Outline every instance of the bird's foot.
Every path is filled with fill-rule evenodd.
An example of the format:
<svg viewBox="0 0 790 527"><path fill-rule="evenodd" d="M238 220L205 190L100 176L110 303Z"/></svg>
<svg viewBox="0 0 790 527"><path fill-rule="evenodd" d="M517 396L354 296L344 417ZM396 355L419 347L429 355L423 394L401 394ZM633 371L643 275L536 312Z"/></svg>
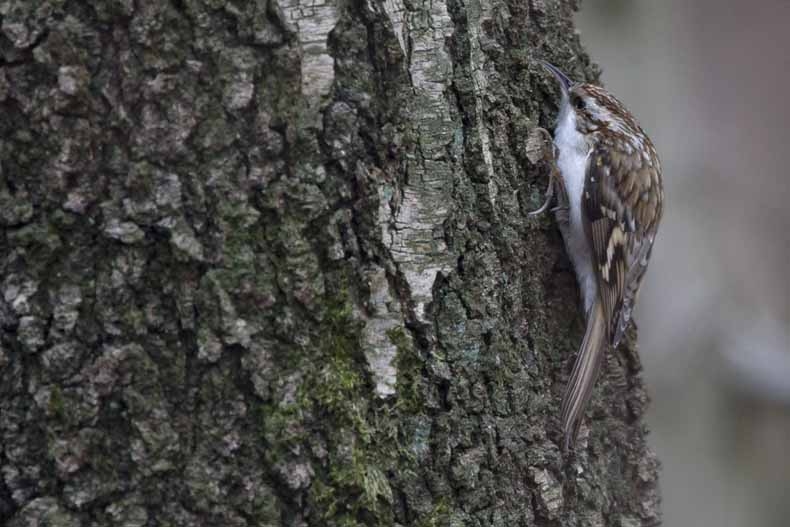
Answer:
<svg viewBox="0 0 790 527"><path fill-rule="evenodd" d="M536 128L531 132L527 142L527 157L534 165L542 161L549 165L549 180L543 204L537 209L527 214L532 217L538 216L549 210L553 211L559 220L560 215L558 211L567 210L568 206L568 201L561 175L556 164L557 150L548 131L542 128ZM557 205L550 209L551 204L556 195Z"/></svg>
<svg viewBox="0 0 790 527"><path fill-rule="evenodd" d="M541 207L535 210L528 213L529 216L537 216L542 214L548 210L552 200L554 196L554 171L552 171L550 175L549 183L547 188L545 192L545 200Z"/></svg>

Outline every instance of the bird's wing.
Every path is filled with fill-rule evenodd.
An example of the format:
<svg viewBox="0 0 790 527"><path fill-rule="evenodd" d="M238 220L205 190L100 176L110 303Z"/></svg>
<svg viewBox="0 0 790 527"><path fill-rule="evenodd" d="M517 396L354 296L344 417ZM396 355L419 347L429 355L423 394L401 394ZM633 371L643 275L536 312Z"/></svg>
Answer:
<svg viewBox="0 0 790 527"><path fill-rule="evenodd" d="M630 154L611 147L600 145L590 154L586 173L582 200L586 215L585 228L591 245L602 305L610 343L616 347L630 321L631 313L649 259L662 211L663 193L662 195L660 166L655 156L646 156L633 148Z"/></svg>

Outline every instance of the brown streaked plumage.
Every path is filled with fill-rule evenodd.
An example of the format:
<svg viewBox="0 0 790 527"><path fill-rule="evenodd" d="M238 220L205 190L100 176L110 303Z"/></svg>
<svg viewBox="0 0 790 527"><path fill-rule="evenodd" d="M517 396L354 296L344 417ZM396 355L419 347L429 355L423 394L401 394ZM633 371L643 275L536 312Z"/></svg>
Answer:
<svg viewBox="0 0 790 527"><path fill-rule="evenodd" d="M558 166L568 198L569 220L559 224L581 288L587 322L587 328L572 371L563 401L561 414L566 448L574 441L607 348L618 345L627 329L649 259L663 210L663 195L660 163L653 144L628 110L613 96L597 85L572 83L557 67L542 63L559 81L562 89L562 101L554 138L558 151Z"/></svg>

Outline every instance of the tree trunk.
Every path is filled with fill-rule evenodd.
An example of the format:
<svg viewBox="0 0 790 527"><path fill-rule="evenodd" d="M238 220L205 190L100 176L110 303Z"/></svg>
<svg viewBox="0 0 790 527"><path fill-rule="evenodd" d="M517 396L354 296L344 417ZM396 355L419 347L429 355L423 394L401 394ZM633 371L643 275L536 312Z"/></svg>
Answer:
<svg viewBox="0 0 790 527"><path fill-rule="evenodd" d="M657 462L646 447L642 416L646 400L633 343L610 354L575 452L563 455L557 417L562 391L583 331L575 281L553 219L526 216L541 204L547 163L526 153L529 132L550 125L556 106L554 82L535 65L537 56L555 61L579 78L596 76L572 26L573 1L511 0L352 0L338 2L187 0L82 2L0 1L0 273L0 523L11 526L315 526L653 525L658 522Z"/></svg>

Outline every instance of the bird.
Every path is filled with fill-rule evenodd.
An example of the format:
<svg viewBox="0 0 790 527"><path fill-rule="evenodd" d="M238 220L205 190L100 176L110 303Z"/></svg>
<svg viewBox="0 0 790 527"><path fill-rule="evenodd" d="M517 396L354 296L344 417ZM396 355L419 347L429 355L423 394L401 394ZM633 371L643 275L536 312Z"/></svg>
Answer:
<svg viewBox="0 0 790 527"><path fill-rule="evenodd" d="M555 210L563 240L578 281L587 326L561 404L561 422L566 452L574 444L604 358L608 349L617 347L629 325L651 254L663 212L664 198L661 165L654 145L626 106L606 90L594 84L572 81L560 69L545 61L538 61L560 83L561 99L554 135L556 176L555 183L561 190ZM547 205L553 192L547 192ZM534 213L543 213L545 205Z"/></svg>

